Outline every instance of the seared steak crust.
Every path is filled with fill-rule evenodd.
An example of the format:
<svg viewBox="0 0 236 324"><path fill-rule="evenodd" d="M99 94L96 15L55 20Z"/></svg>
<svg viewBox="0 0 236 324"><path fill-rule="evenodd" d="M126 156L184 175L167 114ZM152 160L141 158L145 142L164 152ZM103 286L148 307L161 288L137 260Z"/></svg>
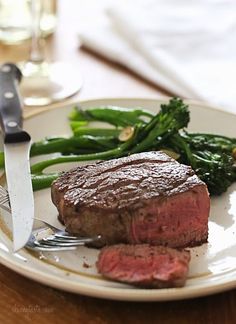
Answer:
<svg viewBox="0 0 236 324"><path fill-rule="evenodd" d="M145 288L158 288L181 287L185 284L189 268L190 252L186 250L176 250L171 248L160 246L151 246L147 244L135 245L130 245L120 244L103 248L100 252L96 265L99 273L108 279L139 286Z"/></svg>
<svg viewBox="0 0 236 324"><path fill-rule="evenodd" d="M180 164L162 152L148 152L131 155L127 157L81 166L64 173L52 184L52 200L58 209L59 213L59 218L65 225L69 232L86 236L101 234L103 238L103 244L110 244L122 242L127 243L142 243L162 244L174 247L182 247L190 245L196 245L206 241L208 233L209 196L206 186L194 173L191 167Z"/></svg>

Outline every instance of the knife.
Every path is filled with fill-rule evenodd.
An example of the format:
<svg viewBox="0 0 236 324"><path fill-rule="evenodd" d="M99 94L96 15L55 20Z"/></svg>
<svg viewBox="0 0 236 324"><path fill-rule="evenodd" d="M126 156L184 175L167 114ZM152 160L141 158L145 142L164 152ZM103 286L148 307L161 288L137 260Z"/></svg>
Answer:
<svg viewBox="0 0 236 324"><path fill-rule="evenodd" d="M29 157L31 142L30 136L26 131L22 130L22 106L20 97L18 91L18 85L21 79L22 75L19 69L13 63L6 63L0 67L0 122L4 137L4 145L5 169L10 203L12 214L13 238L13 247L14 251L21 249L27 242L32 232L34 213L34 201L31 177Z"/></svg>

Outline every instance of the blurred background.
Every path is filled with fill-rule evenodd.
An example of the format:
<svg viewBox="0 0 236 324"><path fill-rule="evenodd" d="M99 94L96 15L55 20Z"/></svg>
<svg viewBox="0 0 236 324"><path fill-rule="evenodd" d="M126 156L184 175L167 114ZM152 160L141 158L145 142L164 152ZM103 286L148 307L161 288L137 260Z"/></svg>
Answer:
<svg viewBox="0 0 236 324"><path fill-rule="evenodd" d="M236 47L235 43L236 31L236 3L232 0L102 0L79 0L71 2L64 0L41 0L42 7L40 25L45 44L43 51L48 62L63 61L70 62L74 66L72 74L82 75L83 85L80 96L84 98L111 96L136 96L175 95L186 98L201 100L224 108L229 111L235 111L234 104L236 97L234 86L236 82L235 72L236 64ZM30 38L32 34L32 23L30 7L31 0L0 0L0 62L8 61L21 62L29 59L30 43ZM130 88L127 92L127 82ZM115 87L113 82L120 86ZM101 83L104 77L105 83Z"/></svg>

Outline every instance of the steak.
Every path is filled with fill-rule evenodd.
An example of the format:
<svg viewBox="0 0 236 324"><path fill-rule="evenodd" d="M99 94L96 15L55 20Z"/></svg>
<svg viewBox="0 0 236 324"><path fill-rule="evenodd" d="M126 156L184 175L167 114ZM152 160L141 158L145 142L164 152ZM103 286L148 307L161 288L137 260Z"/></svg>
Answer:
<svg viewBox="0 0 236 324"><path fill-rule="evenodd" d="M191 167L179 163L161 151L134 154L124 157L78 167L64 173L52 183L52 200L59 212L59 220L64 223L68 232L84 236L102 235L101 246L119 243L128 243L132 244L147 243L154 245L165 245L171 247L182 247L199 245L207 241L208 235L208 221L210 202L208 191L206 186L195 174Z"/></svg>
<svg viewBox="0 0 236 324"><path fill-rule="evenodd" d="M102 248L99 254L98 260L96 264L99 273L100 273L105 277L117 281L131 284L143 287L144 288L159 288L180 287L184 286L189 268L190 252L185 250L180 251L170 248L162 246L151 246L147 244L133 245L120 244Z"/></svg>

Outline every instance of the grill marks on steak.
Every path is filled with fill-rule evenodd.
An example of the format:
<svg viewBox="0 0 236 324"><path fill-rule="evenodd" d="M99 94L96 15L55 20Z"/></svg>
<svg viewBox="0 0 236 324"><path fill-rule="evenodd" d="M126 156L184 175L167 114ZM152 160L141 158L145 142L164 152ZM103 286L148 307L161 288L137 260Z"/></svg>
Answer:
<svg viewBox="0 0 236 324"><path fill-rule="evenodd" d="M71 189L81 187L89 189L96 189L98 185L113 173L117 174L121 167L123 169L128 168L128 174L131 176L132 169L129 169L131 165L133 169L136 165L139 166L146 163L159 163L174 162L176 161L163 154L160 154L160 152L148 152L144 153L134 154L130 156L112 160L100 162L82 167L78 167L68 172L65 172L60 178L60 180L55 182L56 190L62 193ZM190 167L189 170L193 173ZM133 181L135 179L130 179ZM121 178L124 180L124 177Z"/></svg>
<svg viewBox="0 0 236 324"><path fill-rule="evenodd" d="M186 250L179 251L174 249L160 246L151 246L147 244L137 245L128 245L120 244L103 248L100 252L96 265L99 272L105 277L114 280L139 286L147 288L157 288L180 287L184 286L186 280L189 267L190 256L190 252Z"/></svg>
<svg viewBox="0 0 236 324"><path fill-rule="evenodd" d="M181 186L190 186L196 184L197 177L194 174L193 170L189 167L181 165L163 153L157 152L149 152L132 155L128 157L102 162L95 164L91 164L85 167L79 167L71 171L64 173L53 185L58 194L63 193L66 204L77 203L77 197L80 206L84 205L91 206L101 207L106 209L111 208L121 208L127 206L127 200L129 200L129 204L140 201L140 194L143 194L143 199L147 199L157 195L171 195L171 191L175 191L176 188L184 190ZM120 199L112 199L118 195ZM158 181L158 191L156 190Z"/></svg>
<svg viewBox="0 0 236 324"><path fill-rule="evenodd" d="M101 234L103 238L103 244L126 243L141 243L162 244L174 247L182 247L190 245L196 245L206 241L208 233L209 196L206 186L194 173L192 169L188 166L180 164L162 152L146 152L132 155L128 157L92 164L74 169L61 175L52 185L52 200L58 209L60 220L65 223L66 227L69 232L87 236Z"/></svg>

